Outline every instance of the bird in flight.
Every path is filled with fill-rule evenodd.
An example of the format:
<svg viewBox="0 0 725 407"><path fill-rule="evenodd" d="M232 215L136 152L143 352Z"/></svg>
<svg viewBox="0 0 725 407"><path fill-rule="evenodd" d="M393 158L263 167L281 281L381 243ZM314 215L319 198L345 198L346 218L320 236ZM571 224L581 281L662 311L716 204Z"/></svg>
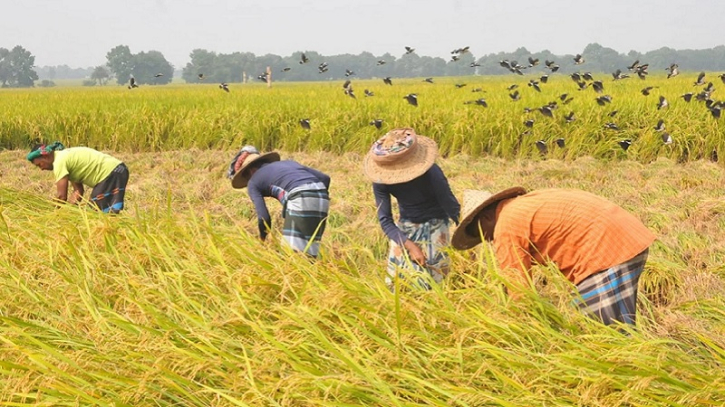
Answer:
<svg viewBox="0 0 725 407"><path fill-rule="evenodd" d="M392 85L392 81L391 77L385 77L384 79L383 77L384 84L389 85L393 86Z"/></svg>
<svg viewBox="0 0 725 407"><path fill-rule="evenodd" d="M528 85L529 87L533 87L536 91L541 92L541 90L539 86L539 82L532 79L532 80L529 81Z"/></svg>
<svg viewBox="0 0 725 407"><path fill-rule="evenodd" d="M135 79L134 77L130 77L130 80L128 88L129 89L137 88L139 86L136 83Z"/></svg>
<svg viewBox="0 0 725 407"><path fill-rule="evenodd" d="M378 129L380 129L382 125L383 121L382 119L373 119L369 124L369 125L374 126Z"/></svg>
<svg viewBox="0 0 725 407"><path fill-rule="evenodd" d="M301 56L301 61L300 59L299 64L304 64L308 62L309 62L309 60L305 53L302 53Z"/></svg>
<svg viewBox="0 0 725 407"><path fill-rule="evenodd" d="M629 75L625 73L621 73L623 72L619 69L616 70L616 71L612 73L613 79L614 80L619 80L629 78Z"/></svg>
<svg viewBox="0 0 725 407"><path fill-rule="evenodd" d="M162 77L165 75L162 73L158 73L153 76L156 78Z"/></svg>
<svg viewBox="0 0 725 407"><path fill-rule="evenodd" d="M414 52L415 50L415 49L408 46L405 46L406 52L406 54L410 54Z"/></svg>
<svg viewBox="0 0 725 407"><path fill-rule="evenodd" d="M704 79L706 74L704 73L706 72L701 72L698 76L696 81L693 86L701 86L705 85L705 83Z"/></svg>
<svg viewBox="0 0 725 407"><path fill-rule="evenodd" d="M367 88L366 90L365 88L364 93L366 97L370 97L374 96L374 92L370 91Z"/></svg>
<svg viewBox="0 0 725 407"><path fill-rule="evenodd" d="M669 68L666 68L669 72L667 76L667 79L678 75L679 73L679 69L678 65L673 63L674 64L671 64Z"/></svg>
<svg viewBox="0 0 725 407"><path fill-rule="evenodd" d="M531 56L528 57L529 67L533 67L538 65L539 64L539 60L537 57L536 59Z"/></svg>
<svg viewBox="0 0 725 407"><path fill-rule="evenodd" d="M480 98L476 100L468 101L464 102L464 104L474 104L485 107L488 107L487 101L483 98Z"/></svg>
<svg viewBox="0 0 725 407"><path fill-rule="evenodd" d="M222 82L219 86L220 89L222 89L228 93L230 92L229 88L227 83Z"/></svg>
<svg viewBox="0 0 725 407"><path fill-rule="evenodd" d="M281 72L287 72L291 70L291 68L290 67L286 67L282 69Z"/></svg>
<svg viewBox="0 0 725 407"><path fill-rule="evenodd" d="M305 118L298 121L303 129L309 130L311 129L310 120L309 118Z"/></svg>
<svg viewBox="0 0 725 407"><path fill-rule="evenodd" d="M510 98L514 101L516 101L520 100L520 95L518 90L513 91L515 92L509 94Z"/></svg>
<svg viewBox="0 0 725 407"><path fill-rule="evenodd" d="M572 110L569 114L564 117L567 123L571 123L572 122L576 119L573 111Z"/></svg>
<svg viewBox="0 0 725 407"><path fill-rule="evenodd" d="M197 75L198 79L198 80L202 81L206 78L205 77L203 73L200 73Z"/></svg>
<svg viewBox="0 0 725 407"><path fill-rule="evenodd" d="M320 74L328 71L328 66L326 62L324 62L318 65L318 71Z"/></svg>
<svg viewBox="0 0 725 407"><path fill-rule="evenodd" d="M628 139L624 140L618 141L619 146L625 151L627 151L630 146L631 146L632 142L630 139Z"/></svg>
<svg viewBox="0 0 725 407"><path fill-rule="evenodd" d="M650 95L650 92L651 90L656 88L657 87L649 86L642 89L641 92L644 96L646 96Z"/></svg>
<svg viewBox="0 0 725 407"><path fill-rule="evenodd" d="M689 103L691 100L693 96L693 94L691 91L680 96L682 98L687 102Z"/></svg>
<svg viewBox="0 0 725 407"><path fill-rule="evenodd" d="M660 96L659 99L659 101L657 105L657 109L659 110L661 109L669 106L668 102L664 96Z"/></svg>
<svg viewBox="0 0 725 407"><path fill-rule="evenodd" d="M425 82L433 84L434 82L433 83L433 78L429 77L429 78L424 79L424 83Z"/></svg>
<svg viewBox="0 0 725 407"><path fill-rule="evenodd" d="M418 106L417 94L413 93L412 93L402 97L407 100L408 103L416 107Z"/></svg>
<svg viewBox="0 0 725 407"><path fill-rule="evenodd" d="M377 63L377 65L380 66L386 64L386 61L381 59L382 60L378 60Z"/></svg>
<svg viewBox="0 0 725 407"><path fill-rule="evenodd" d="M664 120L660 119L657 124L654 128L655 131L661 132L665 130L665 127Z"/></svg>
<svg viewBox="0 0 725 407"><path fill-rule="evenodd" d="M584 63L585 61L581 54L577 54L573 59L574 59L575 65L579 65Z"/></svg>
<svg viewBox="0 0 725 407"><path fill-rule="evenodd" d="M611 103L611 96L607 95L604 95L596 98L597 103L601 106L605 106L607 103Z"/></svg>
<svg viewBox="0 0 725 407"><path fill-rule="evenodd" d="M348 77L356 74L355 73L355 72L351 70L347 69L346 68L345 76Z"/></svg>

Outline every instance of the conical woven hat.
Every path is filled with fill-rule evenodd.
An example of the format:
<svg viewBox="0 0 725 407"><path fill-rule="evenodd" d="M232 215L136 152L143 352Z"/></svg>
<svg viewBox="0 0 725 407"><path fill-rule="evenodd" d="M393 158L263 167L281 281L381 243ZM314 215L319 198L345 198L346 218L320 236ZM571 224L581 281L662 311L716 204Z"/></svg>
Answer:
<svg viewBox="0 0 725 407"><path fill-rule="evenodd" d="M252 153L247 155L238 171L235 173L231 181L233 188L237 189L244 188L247 186L250 177L249 174L244 174L244 170L250 165L254 162L261 160L265 162L270 162L279 161L280 157L279 153L275 152L271 152L263 154L256 154Z"/></svg>
<svg viewBox="0 0 725 407"><path fill-rule="evenodd" d="M479 213L487 207L503 200L526 194L526 190L521 187L513 187L494 194L487 191L471 190L464 190L463 207L460 223L452 235L451 244L456 249L463 250L471 248L481 243L481 238L480 234L470 235L466 232L466 228L475 218Z"/></svg>
<svg viewBox="0 0 725 407"><path fill-rule="evenodd" d="M418 135L411 128L393 129L374 143L363 162L363 170L367 178L376 183L383 184L397 184L410 181L422 175L433 165L438 154L438 150L436 142L430 138ZM394 148L388 148L391 144Z"/></svg>

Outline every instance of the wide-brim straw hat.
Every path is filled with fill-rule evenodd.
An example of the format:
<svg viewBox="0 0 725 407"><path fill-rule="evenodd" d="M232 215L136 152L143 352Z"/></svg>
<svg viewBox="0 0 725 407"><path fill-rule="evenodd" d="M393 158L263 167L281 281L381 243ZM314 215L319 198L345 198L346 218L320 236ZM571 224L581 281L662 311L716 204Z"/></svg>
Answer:
<svg viewBox="0 0 725 407"><path fill-rule="evenodd" d="M278 152L269 152L264 154L250 154L246 156L243 163L239 169L234 175L231 182L234 189L238 189L245 188L249 181L250 176L244 173L246 168L250 166L252 163L261 161L264 162L272 162L281 160Z"/></svg>
<svg viewBox="0 0 725 407"><path fill-rule="evenodd" d="M408 182L424 174L433 165L438 154L438 148L435 141L427 137L416 134L414 130L410 128L392 130L373 144L363 162L363 170L366 177L375 183L391 185ZM410 145L399 150L386 152L381 146L387 142L394 140L407 140L412 140Z"/></svg>
<svg viewBox="0 0 725 407"><path fill-rule="evenodd" d="M478 233L471 235L466 232L466 228L476 217L480 212L489 206L504 200L525 194L527 192L524 188L516 186L493 194L487 191L473 190L465 190L463 200L463 209L460 222L453 234L451 240L452 246L456 249L463 250L471 248L481 243L481 235Z"/></svg>

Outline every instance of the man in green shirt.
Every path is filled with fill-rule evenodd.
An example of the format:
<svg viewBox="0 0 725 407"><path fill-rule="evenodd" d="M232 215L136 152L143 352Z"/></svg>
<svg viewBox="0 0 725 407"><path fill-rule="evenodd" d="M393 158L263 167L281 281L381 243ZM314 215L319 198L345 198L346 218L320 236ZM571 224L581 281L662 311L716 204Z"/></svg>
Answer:
<svg viewBox="0 0 725 407"><path fill-rule="evenodd" d="M49 145L39 144L33 147L27 156L28 160L42 170L53 171L57 189L57 200L68 201L68 185L72 185L74 189L70 202L75 203L82 199L84 192L84 185L92 188L91 201L95 203L100 210L107 213L118 213L123 209L125 191L129 176L128 170L124 163L109 155L87 147L79 147L65 148L59 141Z"/></svg>

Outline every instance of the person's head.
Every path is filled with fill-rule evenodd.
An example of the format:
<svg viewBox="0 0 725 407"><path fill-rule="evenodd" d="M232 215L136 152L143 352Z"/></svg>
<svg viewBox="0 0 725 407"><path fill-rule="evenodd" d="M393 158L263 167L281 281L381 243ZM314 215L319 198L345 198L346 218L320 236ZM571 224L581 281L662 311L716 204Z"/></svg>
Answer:
<svg viewBox="0 0 725 407"><path fill-rule="evenodd" d="M375 183L388 185L409 182L425 174L433 165L438 153L437 143L430 138L416 134L412 128L401 128L390 131L374 143L365 157L363 163L363 171L367 178Z"/></svg>
<svg viewBox="0 0 725 407"><path fill-rule="evenodd" d="M53 164L55 157L54 151L59 151L64 149L64 146L59 142L55 142L49 145L41 144L37 144L32 147L26 158L34 165L43 170L53 170Z"/></svg>
<svg viewBox="0 0 725 407"><path fill-rule="evenodd" d="M235 156L232 160L227 174L231 181L233 188L239 189L246 187L251 177L263 164L280 160L280 155L275 152L271 152L262 154L253 146L244 146Z"/></svg>
<svg viewBox="0 0 725 407"><path fill-rule="evenodd" d="M494 240L494 234L497 218L496 216L499 203L504 200L510 199L526 193L525 189L521 187L513 187L492 195L489 191L464 190L463 207L460 224L453 234L451 241L452 246L456 249L463 250L471 248L481 243L482 238L489 241Z"/></svg>
<svg viewBox="0 0 725 407"><path fill-rule="evenodd" d="M483 236L484 239L488 241L492 241L496 222L496 213L498 205L498 201L486 207L479 212L465 229L466 234L472 236Z"/></svg>

